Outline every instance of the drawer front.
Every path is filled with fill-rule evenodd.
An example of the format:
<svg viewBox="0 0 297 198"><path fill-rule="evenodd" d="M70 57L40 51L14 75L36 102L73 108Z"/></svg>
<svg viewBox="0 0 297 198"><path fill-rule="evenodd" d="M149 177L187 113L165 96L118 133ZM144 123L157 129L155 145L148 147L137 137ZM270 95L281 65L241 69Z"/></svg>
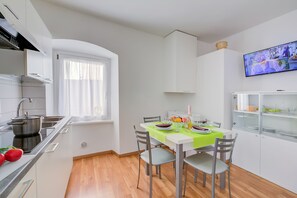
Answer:
<svg viewBox="0 0 297 198"><path fill-rule="evenodd" d="M36 198L37 193L36 182L36 168L34 165L29 171L22 179L17 185L14 189L9 195L8 198Z"/></svg>

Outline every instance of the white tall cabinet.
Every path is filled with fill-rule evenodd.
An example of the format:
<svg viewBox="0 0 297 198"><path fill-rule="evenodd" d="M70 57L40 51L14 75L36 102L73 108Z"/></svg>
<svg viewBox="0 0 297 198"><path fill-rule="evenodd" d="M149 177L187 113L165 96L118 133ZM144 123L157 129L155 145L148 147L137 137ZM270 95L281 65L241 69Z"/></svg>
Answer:
<svg viewBox="0 0 297 198"><path fill-rule="evenodd" d="M207 119L218 122L222 122L222 127L229 129L231 128L231 120L232 116L231 111L231 93L240 89L240 81L241 77L244 73L243 69L243 65L242 54L228 49L222 49L217 51L201 56L197 58L197 91L198 99L197 104L200 114L205 116Z"/></svg>
<svg viewBox="0 0 297 198"><path fill-rule="evenodd" d="M196 88L196 64L195 60L197 55L197 37L179 31L175 31L167 36L166 35L165 42L165 57L166 61L165 63L164 78L165 92L172 93L194 93Z"/></svg>

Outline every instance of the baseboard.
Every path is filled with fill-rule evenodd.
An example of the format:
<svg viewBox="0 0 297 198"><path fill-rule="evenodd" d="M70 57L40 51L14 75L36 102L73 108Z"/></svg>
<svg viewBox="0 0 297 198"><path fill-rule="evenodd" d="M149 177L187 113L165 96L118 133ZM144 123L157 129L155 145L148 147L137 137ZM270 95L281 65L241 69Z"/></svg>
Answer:
<svg viewBox="0 0 297 198"><path fill-rule="evenodd" d="M77 156L73 157L73 160L79 160L80 159L92 157L99 156L101 155L114 153L114 151L113 150L109 150L107 151L99 152L85 155Z"/></svg>
<svg viewBox="0 0 297 198"><path fill-rule="evenodd" d="M119 154L113 150L107 150L109 151L98 152L90 154L78 156L73 157L73 160L77 160L86 158L98 156L108 154L113 154L120 158L123 157L125 157L133 155L137 155L138 153L138 151L131 152L122 154Z"/></svg>
<svg viewBox="0 0 297 198"><path fill-rule="evenodd" d="M121 157L125 157L133 155L137 155L138 153L138 151L131 152L122 154L119 154L114 151L113 152L114 154L121 158ZM141 150L141 152L142 152L142 151Z"/></svg>

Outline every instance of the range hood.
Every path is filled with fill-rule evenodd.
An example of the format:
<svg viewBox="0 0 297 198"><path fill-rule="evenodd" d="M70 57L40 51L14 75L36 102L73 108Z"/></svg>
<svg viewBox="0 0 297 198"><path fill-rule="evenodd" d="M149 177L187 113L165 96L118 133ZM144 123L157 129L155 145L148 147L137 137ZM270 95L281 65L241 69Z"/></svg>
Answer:
<svg viewBox="0 0 297 198"><path fill-rule="evenodd" d="M39 51L35 46L25 38L22 34L26 34L27 39L29 36L31 41L32 39L34 42L34 38L31 38L29 35L24 28L19 28L23 30L21 30L17 31L5 18L0 12L0 48L5 49L21 50L28 49Z"/></svg>

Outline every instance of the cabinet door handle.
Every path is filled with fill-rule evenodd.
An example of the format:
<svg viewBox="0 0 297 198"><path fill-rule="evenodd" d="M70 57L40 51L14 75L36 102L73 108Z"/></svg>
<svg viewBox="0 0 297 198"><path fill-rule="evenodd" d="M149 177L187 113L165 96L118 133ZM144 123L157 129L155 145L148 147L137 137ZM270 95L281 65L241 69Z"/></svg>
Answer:
<svg viewBox="0 0 297 198"><path fill-rule="evenodd" d="M30 73L30 75L37 76L37 77L41 77L41 75L37 73Z"/></svg>
<svg viewBox="0 0 297 198"><path fill-rule="evenodd" d="M50 153L55 151L59 144L60 143L51 144L53 145L53 148L49 150L46 150L45 153Z"/></svg>
<svg viewBox="0 0 297 198"><path fill-rule="evenodd" d="M12 15L13 14L15 18L19 20L19 18L18 17L8 5L4 5L4 7L6 7L9 11L9 13L10 11Z"/></svg>
<svg viewBox="0 0 297 198"><path fill-rule="evenodd" d="M34 181L32 178L31 180L30 180L23 182L24 188L19 195L18 198L23 198L27 192L29 188L30 188Z"/></svg>
<svg viewBox="0 0 297 198"><path fill-rule="evenodd" d="M67 128L63 129L60 133L61 134L67 134L69 132L69 128Z"/></svg>

